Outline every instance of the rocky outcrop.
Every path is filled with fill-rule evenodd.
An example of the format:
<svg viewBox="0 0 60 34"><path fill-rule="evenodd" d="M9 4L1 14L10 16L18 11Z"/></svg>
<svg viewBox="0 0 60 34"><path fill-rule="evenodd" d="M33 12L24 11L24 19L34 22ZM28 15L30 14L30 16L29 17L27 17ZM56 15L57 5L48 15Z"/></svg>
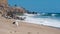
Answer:
<svg viewBox="0 0 60 34"><path fill-rule="evenodd" d="M16 7L10 7L7 2L7 0L0 0L0 13L4 16L12 16L14 13L16 16L16 13L20 13L24 14L25 13L25 9L24 9L20 7L14 6Z"/></svg>

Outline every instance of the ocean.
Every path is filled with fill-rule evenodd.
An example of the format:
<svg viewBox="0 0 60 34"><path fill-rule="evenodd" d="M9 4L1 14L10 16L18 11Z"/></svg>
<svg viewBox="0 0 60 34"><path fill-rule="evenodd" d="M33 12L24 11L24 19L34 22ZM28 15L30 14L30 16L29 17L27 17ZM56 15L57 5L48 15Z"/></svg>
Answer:
<svg viewBox="0 0 60 34"><path fill-rule="evenodd" d="M33 24L46 25L47 26L57 27L60 28L60 14L57 14L57 13L48 13L48 14L46 13L45 14L41 14L39 13L39 14L27 14L27 13L25 13L26 19L24 20L24 22L33 23ZM47 15L46 14L47 14Z"/></svg>

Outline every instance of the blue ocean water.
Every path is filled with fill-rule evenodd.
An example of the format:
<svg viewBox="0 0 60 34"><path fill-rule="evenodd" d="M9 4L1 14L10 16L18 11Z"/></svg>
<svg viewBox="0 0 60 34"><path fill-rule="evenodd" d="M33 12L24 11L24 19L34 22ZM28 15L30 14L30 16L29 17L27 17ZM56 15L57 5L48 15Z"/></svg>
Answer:
<svg viewBox="0 0 60 34"><path fill-rule="evenodd" d="M37 15L32 17L37 18L48 18L53 19L60 20L60 16L45 16Z"/></svg>
<svg viewBox="0 0 60 34"><path fill-rule="evenodd" d="M60 13L38 13L41 15L37 15L34 17L39 18L55 18L60 19Z"/></svg>

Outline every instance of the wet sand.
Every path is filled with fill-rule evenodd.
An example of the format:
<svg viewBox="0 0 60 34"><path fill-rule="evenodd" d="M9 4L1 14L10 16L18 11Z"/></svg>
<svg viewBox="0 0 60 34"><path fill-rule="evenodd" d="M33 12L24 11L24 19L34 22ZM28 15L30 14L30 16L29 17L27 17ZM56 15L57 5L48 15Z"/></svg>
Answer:
<svg viewBox="0 0 60 34"><path fill-rule="evenodd" d="M11 23L15 20L13 19L7 19L3 17L0 16L0 34L60 34L60 29L51 27L40 25L27 23L23 22L19 22L19 26L18 27L14 24Z"/></svg>

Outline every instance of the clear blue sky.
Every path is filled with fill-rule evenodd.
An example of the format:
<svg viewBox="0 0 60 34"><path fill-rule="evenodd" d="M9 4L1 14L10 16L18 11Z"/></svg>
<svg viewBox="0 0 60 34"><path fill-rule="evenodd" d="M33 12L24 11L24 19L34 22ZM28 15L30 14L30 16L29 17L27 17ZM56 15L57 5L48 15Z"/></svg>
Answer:
<svg viewBox="0 0 60 34"><path fill-rule="evenodd" d="M8 3L12 6L14 6L16 4L19 6L21 6L27 9L27 10L39 12L51 12L56 13L60 13L60 0L8 0Z"/></svg>

